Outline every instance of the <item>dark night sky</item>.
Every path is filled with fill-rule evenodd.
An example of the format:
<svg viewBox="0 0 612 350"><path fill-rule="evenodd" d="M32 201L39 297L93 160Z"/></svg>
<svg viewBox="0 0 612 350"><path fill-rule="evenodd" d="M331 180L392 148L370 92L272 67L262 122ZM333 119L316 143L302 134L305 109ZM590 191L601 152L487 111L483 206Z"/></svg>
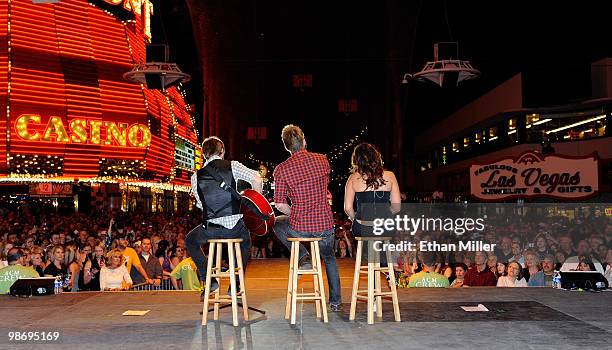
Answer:
<svg viewBox="0 0 612 350"><path fill-rule="evenodd" d="M478 2L452 1L378 1L374 2L330 1L289 2L285 1L244 1L226 0L241 13L235 14L234 33L243 33L242 40L229 42L223 57L218 57L255 76L255 85L244 89L252 98L252 124L268 126L271 139L253 147L272 161L285 158L276 136L285 122L302 124L316 150L323 151L353 135L363 125L375 125L384 117L386 85L399 83L401 76L391 83L385 76L385 69L393 60L403 72L417 72L432 56L433 42L455 40L460 42L460 56L482 71L482 77L449 90L419 83L402 88L403 124L409 135L432 124L520 71L530 72L536 97L534 104L554 104L589 97L589 62L612 54L609 24L609 10L604 2L580 3L567 3L547 1ZM164 0L161 11L166 35L173 57L184 71L194 75L188 89L198 113L202 114L201 69L194 42L199 39L190 26L190 16L184 0ZM291 74L313 73L313 89L299 94L291 85ZM337 100L344 97L353 97L359 100L359 112L347 117L337 111ZM157 17L156 40L164 37ZM370 138L379 143L384 131Z"/></svg>

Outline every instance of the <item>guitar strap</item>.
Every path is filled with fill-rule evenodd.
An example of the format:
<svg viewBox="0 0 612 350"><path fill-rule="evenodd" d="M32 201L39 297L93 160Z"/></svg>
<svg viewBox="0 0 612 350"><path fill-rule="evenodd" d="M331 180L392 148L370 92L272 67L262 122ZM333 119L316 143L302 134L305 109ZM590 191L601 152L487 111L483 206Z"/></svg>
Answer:
<svg viewBox="0 0 612 350"><path fill-rule="evenodd" d="M259 218L266 221L270 218L268 215L261 212L258 207L254 205L251 201L245 200L231 184L227 184L223 178L221 177L213 163L209 163L206 167L202 168L203 172L209 175L215 179L221 188L227 191L231 194L234 199L238 200L241 204L246 206L250 208ZM220 211L231 205L231 201L219 210ZM207 167L210 166L210 169Z"/></svg>

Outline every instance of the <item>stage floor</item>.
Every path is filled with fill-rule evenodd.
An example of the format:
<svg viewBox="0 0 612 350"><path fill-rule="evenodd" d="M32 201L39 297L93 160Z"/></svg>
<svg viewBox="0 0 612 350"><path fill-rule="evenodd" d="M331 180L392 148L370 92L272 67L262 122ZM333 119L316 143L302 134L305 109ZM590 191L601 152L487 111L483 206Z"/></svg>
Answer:
<svg viewBox="0 0 612 350"><path fill-rule="evenodd" d="M298 304L298 323L293 327L284 317L288 260L255 260L250 262L247 273L249 305L267 311L265 316L250 312L251 322L241 322L240 327L232 327L230 309L221 310L221 321L210 321L207 327L201 327L199 293L178 291L159 292L67 293L52 296L23 299L0 295L0 349L290 349L444 349L448 348L511 349L549 349L554 348L609 349L612 343L612 292L589 293L537 288L398 289L400 298L402 322L394 322L391 304L385 304L383 320L369 326L366 321L364 303L359 304L357 321L348 321L353 268L353 260L339 260L344 308L340 313L329 313L329 323L325 324L315 318L314 303ZM60 331L60 343L18 343L9 341L8 331ZM483 313L468 313L459 308L463 305L471 306L483 303L491 311ZM151 310L144 316L121 316L125 310ZM310 277L303 277L299 287L310 288Z"/></svg>

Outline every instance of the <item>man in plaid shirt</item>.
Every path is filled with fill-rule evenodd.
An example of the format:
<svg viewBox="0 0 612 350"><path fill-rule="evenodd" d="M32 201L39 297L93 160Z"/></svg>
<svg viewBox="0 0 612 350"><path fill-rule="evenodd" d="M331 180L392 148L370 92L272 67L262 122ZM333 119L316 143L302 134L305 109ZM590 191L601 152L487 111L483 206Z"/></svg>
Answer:
<svg viewBox="0 0 612 350"><path fill-rule="evenodd" d="M324 239L319 242L321 254L325 264L330 296L330 311L340 311L341 301L341 292L339 276L334 254L334 223L332 211L327 201L327 190L331 168L325 155L306 151L306 144L302 130L298 126L288 125L282 129L282 140L285 148L291 155L288 159L277 166L273 172L275 187L274 200L277 209L288 216L278 216L275 227L275 232L280 241L290 250L290 245L286 237L303 237L310 238L315 237ZM312 268L309 256L304 246L300 246L300 268Z"/></svg>

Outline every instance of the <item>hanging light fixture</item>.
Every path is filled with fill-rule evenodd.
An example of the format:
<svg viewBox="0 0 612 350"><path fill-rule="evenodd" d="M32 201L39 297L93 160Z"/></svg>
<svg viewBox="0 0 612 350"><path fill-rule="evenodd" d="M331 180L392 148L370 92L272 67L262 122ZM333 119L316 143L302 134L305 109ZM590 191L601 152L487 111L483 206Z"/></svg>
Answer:
<svg viewBox="0 0 612 350"><path fill-rule="evenodd" d="M181 83L185 83L191 80L190 75L182 72L176 63L172 63L168 62L168 47L165 45L147 45L147 63L136 63L132 70L122 76L128 81L135 83L145 84L148 89L154 89L165 90L170 87L176 86Z"/></svg>
<svg viewBox="0 0 612 350"><path fill-rule="evenodd" d="M418 72L414 74L406 73L403 78L402 83L407 84L409 80L428 81L432 82L442 87L453 87L464 81L476 78L480 76L480 71L476 69L471 65L470 61L458 59L458 42L440 42L434 44L434 60L426 63L424 67Z"/></svg>

